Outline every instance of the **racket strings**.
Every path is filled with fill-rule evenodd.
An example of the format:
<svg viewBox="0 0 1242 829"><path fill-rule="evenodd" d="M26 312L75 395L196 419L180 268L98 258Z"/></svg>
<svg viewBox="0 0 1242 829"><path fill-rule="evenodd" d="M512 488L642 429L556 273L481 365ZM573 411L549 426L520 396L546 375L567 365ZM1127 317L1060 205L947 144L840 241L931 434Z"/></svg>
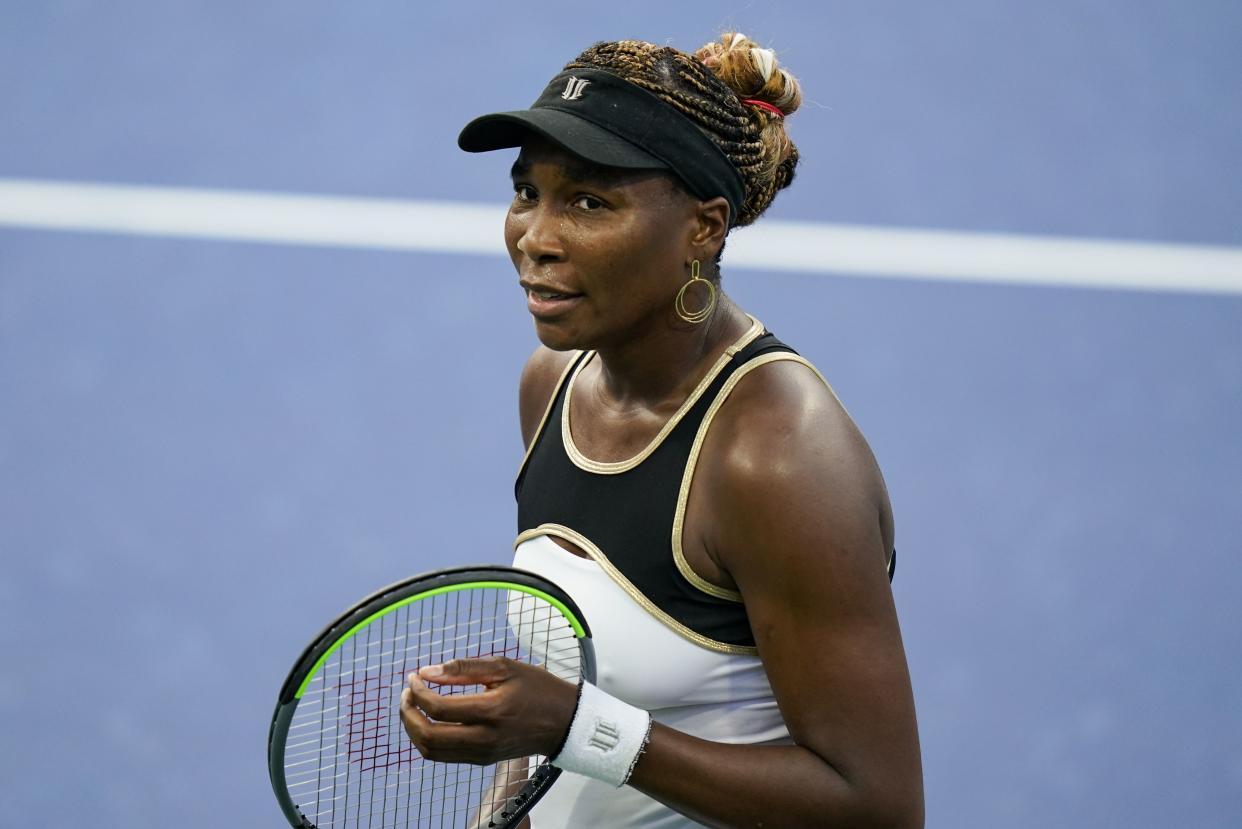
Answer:
<svg viewBox="0 0 1242 829"><path fill-rule="evenodd" d="M402 652L407 655L424 651L431 647L437 647L448 641L465 642L470 639L470 634L467 630L452 637L436 640L432 638L437 634L458 630L443 626L431 631L418 632L420 637L428 639L428 642L419 641L404 648ZM575 660L578 649L577 639L571 628L567 628L559 638L559 644L549 641L545 646L548 652L550 667L556 667L559 661L556 657L562 656ZM393 657L398 652L394 649L377 654L363 653L353 659L354 666L369 664L375 660ZM324 672L318 672L308 685L312 686L325 680ZM397 636L390 643L395 646L406 640L407 636ZM577 670L576 665L571 664L564 668L571 675ZM532 628L535 620L531 619L524 622L524 626ZM512 655L496 653L495 655ZM553 608L552 612L560 613ZM516 648L515 644L508 647Z"/></svg>
<svg viewBox="0 0 1242 829"><path fill-rule="evenodd" d="M357 631L323 665L307 685L289 728L284 757L287 787L296 804L319 827L450 827L482 825L528 782L545 759L541 757L489 766L424 761L408 740L399 717L399 698L409 672L453 659L500 655L545 668L571 682L581 675L579 643L569 622L557 607L529 593L495 588L471 588L434 596L393 610ZM435 689L444 695L478 693L479 686L440 686Z"/></svg>
<svg viewBox="0 0 1242 829"><path fill-rule="evenodd" d="M320 754L319 735L337 729L343 720L352 720L356 725L358 714L366 709L360 707L370 703L373 709L371 717L365 718L369 722L379 722L380 697L365 697L372 689L370 683L362 684L352 678L354 674L341 674L338 690L349 689L347 705L330 704L326 694L315 694L313 690L308 690L299 706L299 713L290 727L285 756L290 761L299 756L314 757ZM577 657L578 647L576 638L570 633L564 646L548 648L560 665L551 672L568 681L577 681L577 668L564 664ZM478 686L445 686L437 690L443 695L471 693L478 691ZM387 679L398 695L409 672L402 668ZM317 705L319 709L318 721L312 716ZM498 655L498 651L492 650L490 655ZM333 721L326 720L330 714Z"/></svg>

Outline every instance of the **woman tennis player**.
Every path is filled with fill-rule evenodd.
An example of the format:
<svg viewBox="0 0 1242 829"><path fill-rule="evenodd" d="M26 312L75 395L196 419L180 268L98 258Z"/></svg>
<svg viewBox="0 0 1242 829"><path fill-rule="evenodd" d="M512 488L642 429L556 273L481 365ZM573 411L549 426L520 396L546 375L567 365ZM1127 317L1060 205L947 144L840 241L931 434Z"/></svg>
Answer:
<svg viewBox="0 0 1242 829"><path fill-rule="evenodd" d="M517 481L519 533L514 564L549 578L574 597L594 631L598 682L576 687L539 669L492 657L423 667L402 694L402 719L417 750L432 760L485 763L543 753L566 772L529 815L532 827L918 827L924 822L920 756L910 682L890 587L894 526L882 476L862 436L817 370L721 292L718 262L729 231L754 222L793 177L799 155L784 126L801 101L799 85L770 52L739 34L728 34L692 54L633 40L595 45L565 67L528 110L482 116L465 127L458 143L471 153L519 147L504 236L542 346L531 357L521 380L520 412L527 453ZM440 695L444 685L485 685L476 694Z"/></svg>

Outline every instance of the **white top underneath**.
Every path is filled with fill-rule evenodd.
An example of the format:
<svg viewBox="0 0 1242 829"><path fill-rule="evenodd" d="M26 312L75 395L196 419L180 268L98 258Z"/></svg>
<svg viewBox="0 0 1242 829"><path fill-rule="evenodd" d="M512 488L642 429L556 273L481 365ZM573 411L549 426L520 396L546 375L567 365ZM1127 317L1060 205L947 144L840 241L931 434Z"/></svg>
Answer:
<svg viewBox="0 0 1242 829"><path fill-rule="evenodd" d="M759 657L714 652L687 640L644 610L591 559L579 557L561 548L549 536L539 536L522 542L515 551L514 566L546 577L567 592L581 610L592 634L597 664L596 685L609 694L651 712L653 720L705 740L734 744L787 744L791 742ZM621 829L667 829L700 825L630 787L618 788L566 771L531 812L532 829L580 829L591 825Z"/></svg>

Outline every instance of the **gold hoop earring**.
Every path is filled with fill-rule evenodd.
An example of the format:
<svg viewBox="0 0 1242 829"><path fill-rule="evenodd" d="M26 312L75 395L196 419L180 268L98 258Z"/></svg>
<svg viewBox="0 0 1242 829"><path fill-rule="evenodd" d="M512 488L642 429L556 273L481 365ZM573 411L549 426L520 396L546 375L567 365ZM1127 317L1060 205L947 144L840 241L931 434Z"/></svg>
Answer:
<svg viewBox="0 0 1242 829"><path fill-rule="evenodd" d="M675 310L678 316L689 324L699 324L705 321L711 314L717 302L717 292L714 284L700 276L700 261L696 259L691 262L691 279L682 286L675 299ZM687 309L685 303L685 295L688 288L696 282L700 282L707 286L709 293L707 302L704 307L697 311L692 312Z"/></svg>

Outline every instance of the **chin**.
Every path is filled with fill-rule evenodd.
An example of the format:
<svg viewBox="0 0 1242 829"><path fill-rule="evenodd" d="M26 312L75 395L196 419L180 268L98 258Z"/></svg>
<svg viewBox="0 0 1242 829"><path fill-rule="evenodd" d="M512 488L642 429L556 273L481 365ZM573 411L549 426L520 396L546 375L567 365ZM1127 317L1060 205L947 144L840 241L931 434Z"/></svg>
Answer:
<svg viewBox="0 0 1242 829"><path fill-rule="evenodd" d="M586 350L590 347L581 343L583 339L578 332L569 327L556 322L533 319L536 336L544 347L554 351Z"/></svg>

